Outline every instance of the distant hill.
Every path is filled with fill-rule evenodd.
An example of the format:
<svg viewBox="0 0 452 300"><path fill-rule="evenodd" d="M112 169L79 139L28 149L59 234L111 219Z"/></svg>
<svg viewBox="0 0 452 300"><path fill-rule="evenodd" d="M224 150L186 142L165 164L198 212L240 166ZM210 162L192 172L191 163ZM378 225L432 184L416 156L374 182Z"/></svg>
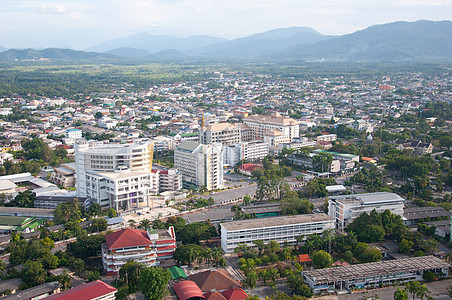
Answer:
<svg viewBox="0 0 452 300"><path fill-rule="evenodd" d="M107 41L95 46L89 48L88 51L104 52L119 48L126 47L134 48L144 50L150 53L155 53L164 50L173 49L184 52L196 48L203 47L208 45L222 42L227 40L221 38L201 35L197 36L192 36L184 38L162 35L152 35L148 33L139 33L134 35L122 38Z"/></svg>
<svg viewBox="0 0 452 300"><path fill-rule="evenodd" d="M375 25L356 32L322 41L309 45L297 45L270 56L276 59L283 57L295 59L314 60L341 61L356 61L360 60L371 61L395 61L452 58L452 21L441 21L435 22L422 20L415 22L397 22L381 25Z"/></svg>
<svg viewBox="0 0 452 300"><path fill-rule="evenodd" d="M145 50L128 47L121 47L108 51L104 52L102 52L106 54L120 56L124 58L142 58L150 55L150 53L149 52Z"/></svg>
<svg viewBox="0 0 452 300"><path fill-rule="evenodd" d="M190 56L180 51L174 49L171 49L167 50L163 50L145 57L146 59L160 61L166 61L170 60L175 61L179 61L184 60L190 57Z"/></svg>
<svg viewBox="0 0 452 300"><path fill-rule="evenodd" d="M8 50L7 48L0 46L0 53L5 51Z"/></svg>
<svg viewBox="0 0 452 300"><path fill-rule="evenodd" d="M55 60L82 61L91 60L95 61L106 60L114 60L119 59L119 57L107 54L91 52L77 51L69 49L48 48L48 49L41 50L27 49L23 50L11 49L0 53L0 61L31 60L38 60L44 58Z"/></svg>
<svg viewBox="0 0 452 300"><path fill-rule="evenodd" d="M256 58L263 55L284 50L291 46L300 45L309 45L332 37L322 35L311 28L305 27L291 27L289 28L280 28L242 38L196 49L190 52L190 54L197 55L201 55L205 57L241 57Z"/></svg>

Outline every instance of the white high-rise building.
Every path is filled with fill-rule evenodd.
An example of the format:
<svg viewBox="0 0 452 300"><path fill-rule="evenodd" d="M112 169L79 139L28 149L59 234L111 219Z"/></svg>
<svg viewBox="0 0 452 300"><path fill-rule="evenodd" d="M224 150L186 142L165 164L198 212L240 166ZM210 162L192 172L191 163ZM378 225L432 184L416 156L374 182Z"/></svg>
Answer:
<svg viewBox="0 0 452 300"><path fill-rule="evenodd" d="M261 159L269 155L269 144L261 141L254 141L252 142L241 142L233 146L227 146L223 147L224 155L224 165L235 166L241 160L254 160Z"/></svg>
<svg viewBox="0 0 452 300"><path fill-rule="evenodd" d="M76 168L77 184L77 197L81 197L88 198L91 203L98 203L105 208L113 208L118 211L122 210L126 211L141 207L149 206L149 196L157 194L159 187L159 182L158 173L151 173L152 161L152 145L147 143L119 144L101 144L103 143L91 144L85 143L75 145Z"/></svg>
<svg viewBox="0 0 452 300"><path fill-rule="evenodd" d="M180 144L174 151L174 167L181 173L184 186L187 187L193 186L200 187L204 187L208 190L213 190L223 188L223 152L222 145L219 143L210 144L208 145L195 142L185 141Z"/></svg>
<svg viewBox="0 0 452 300"><path fill-rule="evenodd" d="M225 123L218 123L216 124L212 124L205 127L201 127L199 137L199 142L205 144L218 143L222 143L223 146L231 146L236 144L241 141L241 130L239 126L233 124Z"/></svg>

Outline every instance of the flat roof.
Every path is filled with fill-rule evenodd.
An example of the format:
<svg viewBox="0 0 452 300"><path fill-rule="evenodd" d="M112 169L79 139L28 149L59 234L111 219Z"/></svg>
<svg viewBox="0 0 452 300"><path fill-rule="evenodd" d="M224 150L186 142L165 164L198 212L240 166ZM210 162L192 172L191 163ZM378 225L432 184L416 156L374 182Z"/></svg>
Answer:
<svg viewBox="0 0 452 300"><path fill-rule="evenodd" d="M271 203L252 205L246 206L242 206L241 209L243 212L248 214L255 213L257 214L264 213L280 212L281 210L280 206L281 207L279 202L277 203Z"/></svg>
<svg viewBox="0 0 452 300"><path fill-rule="evenodd" d="M332 185L330 186L326 186L326 188L327 192L331 193L332 192L339 192L346 191L346 190L345 186L341 185Z"/></svg>
<svg viewBox="0 0 452 300"><path fill-rule="evenodd" d="M50 209L32 208L12 207L0 207L0 213L4 212L7 213L22 213L27 212L38 213L49 214L53 214L54 210L55 209Z"/></svg>
<svg viewBox="0 0 452 300"><path fill-rule="evenodd" d="M331 196L330 199L339 201L344 200L360 201L364 204L366 205L382 203L387 202L396 202L405 201L405 199L394 193L386 192L377 192L373 193L370 193L356 194L336 196Z"/></svg>
<svg viewBox="0 0 452 300"><path fill-rule="evenodd" d="M413 207L409 208L405 208L403 214L404 217L408 220L412 220L421 219L429 217L431 218L440 217L450 217L452 214L447 210L441 207ZM447 221L450 222L450 220Z"/></svg>
<svg viewBox="0 0 452 300"><path fill-rule="evenodd" d="M221 224L226 230L231 231L235 231L247 229L258 228L272 227L288 225L298 224L327 221L334 221L334 219L327 215L323 213L317 214L309 214L290 216L282 216L276 217L255 219L241 220Z"/></svg>
<svg viewBox="0 0 452 300"><path fill-rule="evenodd" d="M311 280L316 284L324 284L330 282L336 282L357 279L401 273L405 273L438 268L449 268L451 265L444 261L434 256L425 256L423 257L413 257L393 260L359 264L355 265L331 268L320 269L308 271L304 271L303 275Z"/></svg>

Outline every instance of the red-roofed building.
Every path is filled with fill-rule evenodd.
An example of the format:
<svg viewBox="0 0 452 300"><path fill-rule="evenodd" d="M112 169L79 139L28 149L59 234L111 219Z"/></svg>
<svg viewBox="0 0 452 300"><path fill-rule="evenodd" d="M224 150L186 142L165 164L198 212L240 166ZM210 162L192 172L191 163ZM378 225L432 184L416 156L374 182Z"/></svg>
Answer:
<svg viewBox="0 0 452 300"><path fill-rule="evenodd" d="M205 300L227 300L227 298L221 293L215 290L204 293Z"/></svg>
<svg viewBox="0 0 452 300"><path fill-rule="evenodd" d="M49 300L53 300L57 299L60 300L89 300L93 299L98 300L111 300L115 299L115 294L117 291L117 289L99 280L97 280L92 282L67 290L60 293L49 296L43 299Z"/></svg>
<svg viewBox="0 0 452 300"><path fill-rule="evenodd" d="M118 275L120 267L131 260L143 263L147 266L158 266L161 260L171 259L176 247L176 241L174 229L172 226L167 230L150 230L146 231L142 230L127 228L105 235L106 242L102 246L102 261L107 275Z"/></svg>
<svg viewBox="0 0 452 300"><path fill-rule="evenodd" d="M257 169L264 169L261 166L250 163L246 163L240 166L238 171L243 174L251 176L252 172Z"/></svg>
<svg viewBox="0 0 452 300"><path fill-rule="evenodd" d="M216 271L207 270L207 271L197 273L189 276L189 279L195 282L203 292L208 292L212 290L223 291L227 290L234 287L238 287L241 285L233 279L229 272L223 269L220 269Z"/></svg>
<svg viewBox="0 0 452 300"><path fill-rule="evenodd" d="M312 262L311 257L310 259L309 254L300 254L298 257L298 261L301 263L308 263Z"/></svg>
<svg viewBox="0 0 452 300"><path fill-rule="evenodd" d="M185 300L189 299L193 300L197 299L197 300L205 298L202 292L198 286L195 282L188 280L183 281L179 282L173 286L173 288L179 300Z"/></svg>
<svg viewBox="0 0 452 300"><path fill-rule="evenodd" d="M248 296L243 289L242 289L238 287L233 287L221 293L226 297L227 300L243 300L247 298Z"/></svg>

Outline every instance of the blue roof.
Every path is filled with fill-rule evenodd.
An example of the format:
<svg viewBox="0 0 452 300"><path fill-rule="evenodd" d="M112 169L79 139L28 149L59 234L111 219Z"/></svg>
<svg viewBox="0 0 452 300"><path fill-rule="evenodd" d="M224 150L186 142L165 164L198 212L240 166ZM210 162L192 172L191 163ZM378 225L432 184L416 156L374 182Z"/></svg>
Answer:
<svg viewBox="0 0 452 300"><path fill-rule="evenodd" d="M69 129L66 131L81 131L81 129Z"/></svg>

